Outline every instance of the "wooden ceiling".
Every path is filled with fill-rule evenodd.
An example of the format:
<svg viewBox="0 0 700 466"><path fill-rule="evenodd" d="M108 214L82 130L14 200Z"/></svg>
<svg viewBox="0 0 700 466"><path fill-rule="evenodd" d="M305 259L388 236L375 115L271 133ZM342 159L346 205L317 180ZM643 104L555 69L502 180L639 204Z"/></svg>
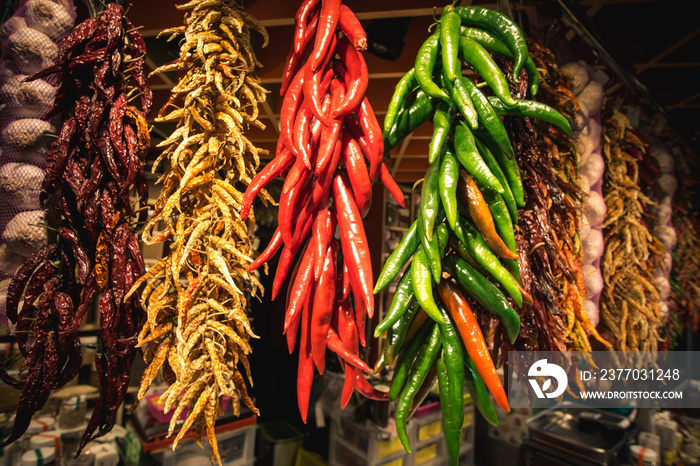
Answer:
<svg viewBox="0 0 700 466"><path fill-rule="evenodd" d="M682 14L688 3L682 1L618 0L549 0L509 2L502 0L497 3L463 0L459 4L474 4L494 8L505 7L511 9L522 25L527 25L534 38L561 54L562 62L581 59L605 72L613 78L607 85L610 94L627 98L646 92L647 107L667 119L675 136L692 145L700 132L697 123L700 119L700 101L696 83L700 81L699 28L690 14ZM364 54L370 74L368 96L381 124L395 85L403 74L412 67L417 50L427 36L428 28L445 3L422 0L353 0L345 2L356 14L367 30L382 32L404 44L397 60L384 59L368 52ZM284 61L292 41L295 12L301 1L261 0L243 0L244 7L266 27L270 37L267 48L256 47L257 56L264 66L258 71L263 83L269 92L262 121L267 126L264 131L254 129L248 134L255 145L268 149L273 154L278 135L279 87ZM142 25L149 49L149 66L153 68L176 57L177 46L155 38L159 30L182 24L183 12L176 10L174 0L134 1L128 16L135 24ZM389 167L397 181L410 183L422 177L427 167L426 154L432 130L430 124L425 124L392 151ZM158 75L149 79L155 95L154 108L158 109L165 101L176 77L172 75ZM156 143L173 129L165 125L156 125L153 137ZM619 72L628 74L633 83L614 77ZM602 58L614 60L620 66L613 70ZM595 43L605 48L604 58L595 49ZM404 35L400 30L402 24L407 27Z"/></svg>

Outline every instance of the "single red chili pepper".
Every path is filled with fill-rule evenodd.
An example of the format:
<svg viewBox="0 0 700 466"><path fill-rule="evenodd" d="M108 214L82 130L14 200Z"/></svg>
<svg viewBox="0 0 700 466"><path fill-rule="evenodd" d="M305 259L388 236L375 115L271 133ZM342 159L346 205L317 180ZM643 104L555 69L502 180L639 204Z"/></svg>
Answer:
<svg viewBox="0 0 700 466"><path fill-rule="evenodd" d="M355 321L358 332L358 336L360 343L363 347L366 346L366 326L367 310L365 305L362 300L355 299ZM352 282L350 282L351 290L355 296L355 292L352 288Z"/></svg>
<svg viewBox="0 0 700 466"><path fill-rule="evenodd" d="M295 134L296 138L300 139L299 146L304 149L298 153L301 153L307 168L311 169L316 164L315 160L320 152L320 150L315 150L326 126L324 122L320 121L311 115L307 115L307 121L303 122L299 127L295 126ZM329 68L324 76L319 88L320 94L324 95L321 105L321 111L323 115L327 115L329 109L332 105L332 98L328 91L333 81L333 72ZM305 110L313 113L313 111L302 103Z"/></svg>
<svg viewBox="0 0 700 466"><path fill-rule="evenodd" d="M308 236L311 230L312 222L312 218L310 214L306 214L306 210L302 210L302 211L296 224L296 228L293 233L292 240L292 248L296 248L298 249L303 242Z"/></svg>
<svg viewBox="0 0 700 466"><path fill-rule="evenodd" d="M289 85L283 99L280 111L280 137L284 143L290 150L294 150L294 123L296 120L296 115L304 98L304 82L307 65L303 65L297 72L295 76Z"/></svg>
<svg viewBox="0 0 700 466"><path fill-rule="evenodd" d="M311 340L310 336L311 328L311 315L310 302L313 302L313 296L315 292L313 285L312 285L302 310L301 323L300 321L301 330L298 361L297 376L297 397L298 405L303 422L306 423L311 389L314 375L314 363L311 350Z"/></svg>
<svg viewBox="0 0 700 466"><path fill-rule="evenodd" d="M350 283L357 300L361 300L365 306L368 317L372 318L374 310L374 301L371 259L361 216L350 191L347 176L340 171L333 179L333 197L336 207L336 215L338 222L342 247L348 267Z"/></svg>
<svg viewBox="0 0 700 466"><path fill-rule="evenodd" d="M294 40L292 48L295 52L301 54L304 49L304 40L308 26L307 23L308 18L312 15L316 13L320 0L305 0L295 14L295 27Z"/></svg>
<svg viewBox="0 0 700 466"><path fill-rule="evenodd" d="M314 250L307 245L301 254L294 273L292 277L288 288L287 301L283 333L287 333L293 323L297 321L300 315L301 310L308 295L311 285L314 280L313 274L314 256Z"/></svg>
<svg viewBox="0 0 700 466"><path fill-rule="evenodd" d="M379 177L383 160L384 150L384 146L381 126L379 124L367 97L365 96L355 111L361 127L368 140L368 152L365 152L370 165L369 173L373 184Z"/></svg>
<svg viewBox="0 0 700 466"><path fill-rule="evenodd" d="M334 314L335 326L342 342L353 354L359 354L359 349L357 331L355 323L353 311L350 301L347 299L341 302L336 302ZM353 365L347 364L341 359L341 366L344 372L344 384L341 393L341 410L348 403L354 391L355 381L359 374L359 372ZM343 283L338 280L336 275L336 282ZM342 286L338 286L337 289L342 289Z"/></svg>
<svg viewBox="0 0 700 466"><path fill-rule="evenodd" d="M296 345L298 329L300 324L301 318L297 318L290 323L289 328L284 332L287 344L289 354L291 355L294 351Z"/></svg>
<svg viewBox="0 0 700 466"><path fill-rule="evenodd" d="M350 41L355 49L359 51L366 50L367 46L367 36L359 20L350 8L341 4L339 12L338 26L343 33Z"/></svg>
<svg viewBox="0 0 700 466"><path fill-rule="evenodd" d="M364 97L369 81L367 66L361 53L354 48L346 36L338 40L336 50L347 71L344 79L347 86L347 93L344 101L338 107L333 107L332 116L337 117L345 116L355 110Z"/></svg>
<svg viewBox="0 0 700 466"><path fill-rule="evenodd" d="M294 154L284 146L282 151L278 152L276 156L261 170L255 175L246 189L241 203L240 214L243 219L247 219L252 205L255 198L264 187L275 178L281 174L292 165L295 160Z"/></svg>
<svg viewBox="0 0 700 466"><path fill-rule="evenodd" d="M263 252L248 266L247 271L251 272L267 262L275 255L283 243L281 233L278 225L268 244Z"/></svg>
<svg viewBox="0 0 700 466"><path fill-rule="evenodd" d="M335 32L339 17L340 11L341 0L322 0L318 26L313 49L309 59L309 64L312 71L316 71L324 66L324 59L332 45L332 41L336 36Z"/></svg>
<svg viewBox="0 0 700 466"><path fill-rule="evenodd" d="M335 147L338 143L339 136L342 124L342 119L336 118L331 118L329 125L322 128L321 131L315 166L315 175L317 176L324 171L328 169L327 165L332 158ZM334 108L342 99L344 92L344 86L339 80L333 80L331 84L331 101L330 108Z"/></svg>
<svg viewBox="0 0 700 466"><path fill-rule="evenodd" d="M492 360L481 330L477 321L466 300L457 286L450 281L443 279L438 286L438 292L457 328L470 357L498 405L506 411L510 411L506 394Z"/></svg>
<svg viewBox="0 0 700 466"><path fill-rule="evenodd" d="M325 256L322 273L317 283L312 309L311 340L312 355L315 365L321 375L325 369L325 354L331 320L333 312L335 300L335 276L338 246L337 241L332 241Z"/></svg>
<svg viewBox="0 0 700 466"><path fill-rule="evenodd" d="M294 151L303 162L307 169L312 169L312 156L313 158L311 143L311 133L309 130L310 123L313 117L313 111L307 104L307 100L303 100L297 112L293 130L294 136L293 145L294 143Z"/></svg>
<svg viewBox="0 0 700 466"><path fill-rule="evenodd" d="M322 271L326 253L333 238L333 235L336 228L335 218L327 207L324 207L316 211L313 221L313 227L314 235L312 239L315 245L314 258L314 279L318 281Z"/></svg>
<svg viewBox="0 0 700 466"><path fill-rule="evenodd" d="M389 397L388 392L380 391L370 384L363 374L358 374L356 381L355 388L365 397L369 399L380 401L389 401Z"/></svg>
<svg viewBox="0 0 700 466"><path fill-rule="evenodd" d="M386 165L382 162L380 170L380 179L387 189L392 196L401 207L405 207L405 200L403 192L391 175Z"/></svg>
<svg viewBox="0 0 700 466"><path fill-rule="evenodd" d="M372 197L372 185L360 146L347 132L343 137L341 154L352 189L355 201L362 217L365 217L368 212L371 205Z"/></svg>
<svg viewBox="0 0 700 466"><path fill-rule="evenodd" d="M365 372L369 373L371 370L368 365L357 356L351 352L348 348L344 346L337 332L333 327L328 327L328 337L327 341L328 349L334 352L347 363Z"/></svg>
<svg viewBox="0 0 700 466"><path fill-rule="evenodd" d="M343 260L342 276L341 277L342 283L341 281L342 290L340 294L340 301L342 302L348 299L350 292L350 288L349 273L347 263Z"/></svg>
<svg viewBox="0 0 700 466"><path fill-rule="evenodd" d="M279 258L277 267L273 281L272 292L271 298L274 300L281 288L288 273L298 248L291 248L284 246Z"/></svg>
<svg viewBox="0 0 700 466"><path fill-rule="evenodd" d="M335 175L342 148L342 144L340 142L336 141L332 156L323 171L317 175L315 184L312 191L311 197L312 201L311 206L314 208L320 204L323 200L327 198L330 191L331 184Z"/></svg>
<svg viewBox="0 0 700 466"><path fill-rule="evenodd" d="M327 61L325 61L323 66L313 71L309 63L304 67L305 73L303 80L303 86L304 98L316 118L325 126L329 125L328 116L322 113L322 95L325 93L322 89L322 83L327 72L333 73L332 69L325 70L325 66L330 59L330 54ZM336 40L334 35L332 45L334 48Z"/></svg>
<svg viewBox="0 0 700 466"><path fill-rule="evenodd" d="M297 159L286 179L280 197L278 211L278 222L284 243L287 245L291 244L293 225L296 220L296 214L300 212L301 204L301 200L305 199L312 180L311 173L304 165L303 161Z"/></svg>
<svg viewBox="0 0 700 466"><path fill-rule="evenodd" d="M280 91L280 96L284 96L292 79L299 69L299 63L308 44L315 35L318 22L318 14L314 14L308 25L303 30L303 39L302 39L299 52L297 49L298 46L296 40L290 49L285 62L285 67L283 73Z"/></svg>

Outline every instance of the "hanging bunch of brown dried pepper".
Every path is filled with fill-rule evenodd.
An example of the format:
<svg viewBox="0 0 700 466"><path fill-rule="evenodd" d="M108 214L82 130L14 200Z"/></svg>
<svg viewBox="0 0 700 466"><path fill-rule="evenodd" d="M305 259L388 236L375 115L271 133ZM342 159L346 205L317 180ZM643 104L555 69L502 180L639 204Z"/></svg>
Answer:
<svg viewBox="0 0 700 466"><path fill-rule="evenodd" d="M554 233L560 252L560 260L553 263L553 273L559 283L560 293L557 306L565 312L567 347L577 351L590 351L589 332L595 337L597 336L584 312L583 306L586 294L582 271L583 250L579 235L583 197L584 193L578 185L579 175L579 157L573 139L568 135L535 121L542 154L545 158L544 163L550 166L561 194L562 209L555 214L565 217L566 223L560 224L558 220L554 223L560 226ZM531 55L537 66L541 79L539 99L566 115L572 120L579 109L577 99L572 90L572 83L570 77L558 69L553 52L531 40L530 47ZM567 270L560 269L563 265Z"/></svg>
<svg viewBox="0 0 700 466"><path fill-rule="evenodd" d="M224 396L231 396L234 414L239 415L241 401L257 414L257 409L248 393L243 372L252 386L248 355L251 351L249 339L255 337L246 313L248 294L255 296L263 290L254 275L245 271L256 255L249 236L254 217L248 226L239 213L243 195L237 188L238 184L247 185L256 172L262 150L255 147L244 134L251 126L264 129L258 118L258 106L265 101L266 93L255 73L258 63L251 44L250 29L260 32L267 44L267 32L234 1L195 0L176 8L187 11L183 25L162 31L172 39L184 35L178 60L154 71L159 73L177 70L186 72L172 90L168 103L162 108L156 121L177 121L177 129L157 147L164 148L155 164L166 163L165 172L159 181L163 186L153 214L145 228L144 239L147 245L172 240L170 250L139 282L148 282L140 298L148 316L139 337L139 346L144 347L147 365L137 397L142 398L161 368L169 387L158 400L167 411L176 408L167 434L172 435L182 411L189 408L188 415L175 440L173 448L194 423L198 443L206 429L213 460L221 464L213 428ZM153 230L161 221L167 227L154 235Z"/></svg>
<svg viewBox="0 0 700 466"><path fill-rule="evenodd" d="M324 372L326 348L338 354L345 372L345 382L341 402L344 407L355 389L367 397L386 399L386 394L374 390L361 373L370 369L359 357L359 346L365 344L365 319L374 315L373 280L368 246L362 219L370 207L373 183L380 178L402 206L403 195L383 163L384 148L381 129L365 93L368 82L368 71L361 51L366 48L366 35L354 13L339 0L305 0L297 10L294 40L286 62L281 90L284 97L280 114L281 133L275 157L258 175L249 186L243 201L243 215L247 213L259 190L277 176L286 174L279 203L279 226L268 246L250 269L258 267L281 251L272 291L273 300L283 284L295 258L299 256L298 265L291 276L284 327L290 352L294 350L298 331L300 336L297 388L298 403L302 419L306 422L310 393L315 371ZM340 241L333 238L337 227Z"/></svg>
<svg viewBox="0 0 700 466"><path fill-rule="evenodd" d="M135 221L146 221L147 186L142 171L150 140L144 115L151 109L151 96L142 67L145 59L145 43L137 29L125 16L121 4L109 3L99 16L87 18L60 42L57 64L38 73L30 79L56 75L59 85L53 113L72 109L72 116L66 120L47 157L47 173L42 186L42 203L50 223L58 232L53 243L27 260L10 285L7 301L8 314L16 327L15 335L25 360L21 369L28 371L25 380L15 380L2 371L3 379L22 391L13 432L5 443L13 442L25 431L33 415L46 401L51 389L61 387L75 376L82 362L77 330L85 313L96 297L99 303L100 329L96 361L99 378L99 397L78 451L91 439L109 432L115 423L117 411L126 394L135 352L136 337L144 318L137 295L125 300L126 294L145 270L135 231ZM134 189L138 194L139 207L133 206L129 196ZM130 103L136 97L140 98L141 110Z"/></svg>
<svg viewBox="0 0 700 466"><path fill-rule="evenodd" d="M523 289L532 296L531 313L527 309L521 314L522 324L519 339L511 346L503 332L497 332L495 346L501 348L501 357L506 358L508 349L521 350L566 351L569 336L590 333L597 337L595 329L586 320L581 308L571 301L571 294L575 297L580 294L581 280L580 272L572 255L576 248L571 236L577 225L577 214L567 196L568 185L562 183L554 166L564 164L550 142L542 144L545 136L551 140L553 129L541 135L531 119L504 117L504 123L510 135L521 172L525 194L525 206L518 211L519 223L516 230L516 238ZM560 86L553 91L543 82L538 96L566 114L566 106L556 94L567 94L566 89ZM514 83L510 73L505 72L514 98L523 98L527 93L527 82ZM537 57L546 70L552 66L546 50L541 47L533 46L534 53L533 60ZM502 66L506 69L512 68L512 61L501 59ZM578 322L585 327L572 333Z"/></svg>
<svg viewBox="0 0 700 466"><path fill-rule="evenodd" d="M601 261L601 269L604 285L600 300L601 332L612 341L614 349L618 351L656 351L661 340L662 318L659 307L659 292L653 278L654 265L663 258L665 251L663 245L648 230L648 207L652 202L642 191L641 185L648 145L640 136L626 116L615 108L607 107L603 116L603 155L605 159L606 169L603 179L603 191L605 202L608 208L603 225L605 248Z"/></svg>

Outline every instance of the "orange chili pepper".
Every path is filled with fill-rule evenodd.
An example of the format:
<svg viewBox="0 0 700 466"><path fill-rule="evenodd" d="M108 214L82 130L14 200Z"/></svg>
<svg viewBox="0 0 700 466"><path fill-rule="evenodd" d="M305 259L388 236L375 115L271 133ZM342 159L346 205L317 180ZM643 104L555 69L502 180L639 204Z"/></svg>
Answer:
<svg viewBox="0 0 700 466"><path fill-rule="evenodd" d="M493 217L483 196L477 185L473 180L464 170L460 170L460 175L458 183L458 192L463 203L468 207L469 213L477 229L483 237L486 243L493 252L500 257L506 259L518 259L517 254L510 250L498 234Z"/></svg>
<svg viewBox="0 0 700 466"><path fill-rule="evenodd" d="M479 374L499 406L506 411L510 411L506 394L492 360L481 330L475 317L466 300L456 285L450 281L443 279L438 286L438 291L441 298L457 327L469 356L474 363Z"/></svg>

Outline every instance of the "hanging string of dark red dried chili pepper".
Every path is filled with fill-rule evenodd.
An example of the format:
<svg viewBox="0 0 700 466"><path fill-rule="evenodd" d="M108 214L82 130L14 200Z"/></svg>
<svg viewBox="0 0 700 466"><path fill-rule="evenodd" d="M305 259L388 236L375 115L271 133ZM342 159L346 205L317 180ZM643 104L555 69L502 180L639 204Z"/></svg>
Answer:
<svg viewBox="0 0 700 466"><path fill-rule="evenodd" d="M147 204L147 186L141 171L149 141L147 125L141 111L130 105L130 95L139 96L143 113L150 111L152 95L143 72L145 43L133 24L124 17L122 5L109 3L99 17L86 20L64 38L59 47L57 64L40 72L29 79L58 75L59 83L53 113L74 107L73 116L66 121L47 158L47 174L42 187L42 203L58 217L56 244L36 255L13 289L18 291L14 301L20 328L33 332L35 340L44 342L40 358L36 352L26 365L30 383L40 373L41 384L25 383L26 395L19 407L15 435L22 429L26 419L42 406L50 390L69 382L80 365L80 351L76 348L78 327L95 294L101 292L100 306L101 320L100 342L106 355L99 358L100 396L79 450L96 434L103 435L113 426L128 385L136 332L143 318L135 296L124 303L123 296L144 268L130 218L136 215L128 194L136 187L141 209ZM36 314L31 330L25 322ZM21 345L26 346L25 337L20 337Z"/></svg>

